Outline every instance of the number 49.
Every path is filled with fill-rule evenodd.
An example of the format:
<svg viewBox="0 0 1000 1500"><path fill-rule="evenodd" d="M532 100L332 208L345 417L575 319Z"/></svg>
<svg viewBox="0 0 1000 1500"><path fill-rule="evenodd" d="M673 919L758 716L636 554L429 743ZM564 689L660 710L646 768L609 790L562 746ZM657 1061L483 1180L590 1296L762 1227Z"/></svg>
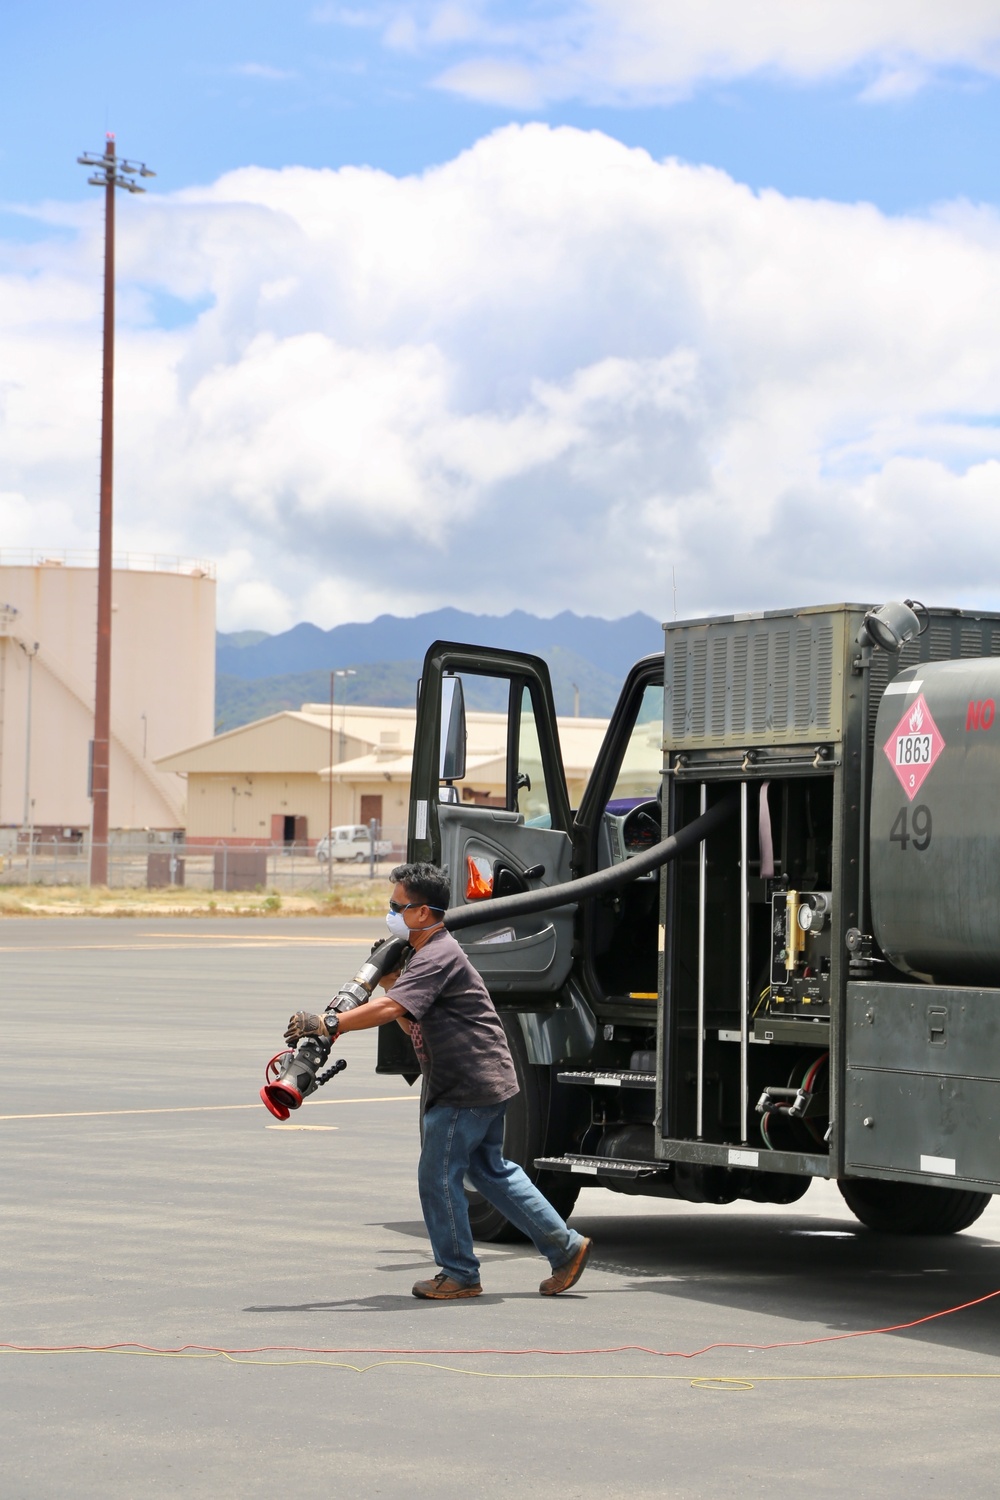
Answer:
<svg viewBox="0 0 1000 1500"><path fill-rule="evenodd" d="M928 848L932 838L932 817L930 809L927 805L921 804L912 809L912 823L908 824L909 809L905 807L901 808L890 830L889 841L898 843L904 852L911 841L915 850L922 852Z"/></svg>

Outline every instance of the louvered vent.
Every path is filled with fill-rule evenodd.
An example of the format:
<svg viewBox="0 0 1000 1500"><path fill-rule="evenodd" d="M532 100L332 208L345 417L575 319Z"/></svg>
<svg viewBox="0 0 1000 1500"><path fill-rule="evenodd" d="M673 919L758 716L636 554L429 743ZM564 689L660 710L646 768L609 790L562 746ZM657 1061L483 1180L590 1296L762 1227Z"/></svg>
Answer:
<svg viewBox="0 0 1000 1500"><path fill-rule="evenodd" d="M843 716L860 682L851 674L863 608L848 606L816 611L668 626L665 662L665 722L668 745L674 749L748 748L759 745L817 744L843 738ZM932 613L927 630L895 656L874 649L869 672L869 732L873 743L878 704L890 679L903 669L930 660L1000 656L1000 620L942 611Z"/></svg>
<svg viewBox="0 0 1000 1500"><path fill-rule="evenodd" d="M690 720L690 734L697 738L704 738L706 726L707 682L707 641L702 639L694 641L692 673L692 698Z"/></svg>
<svg viewBox="0 0 1000 1500"><path fill-rule="evenodd" d="M668 659L666 676L669 681L671 674L670 670L671 664L673 681L672 736L676 741L689 737L690 732L686 717L688 704L688 642L685 636L680 636L675 640L672 656L672 664ZM665 723L668 723L667 701L665 699Z"/></svg>
<svg viewBox="0 0 1000 1500"><path fill-rule="evenodd" d="M834 663L840 664L845 615L807 614L793 617L715 622L709 626L668 627L668 642L665 720L672 747L745 745L829 739L840 719L840 679Z"/></svg>
<svg viewBox="0 0 1000 1500"><path fill-rule="evenodd" d="M762 734L767 729L767 697L769 645L768 638L760 634L752 643L751 716L751 729L754 735Z"/></svg>

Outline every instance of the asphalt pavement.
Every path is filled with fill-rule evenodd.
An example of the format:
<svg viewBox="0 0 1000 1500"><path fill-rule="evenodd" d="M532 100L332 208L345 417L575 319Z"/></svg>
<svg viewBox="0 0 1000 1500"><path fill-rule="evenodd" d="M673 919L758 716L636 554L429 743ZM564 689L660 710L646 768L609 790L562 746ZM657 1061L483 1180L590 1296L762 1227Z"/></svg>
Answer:
<svg viewBox="0 0 1000 1500"><path fill-rule="evenodd" d="M1000 1290L1000 1207L955 1238L891 1239L861 1229L830 1185L819 1182L793 1207L701 1207L584 1190L572 1222L596 1241L590 1268L574 1291L552 1300L536 1294L546 1266L530 1246L482 1246L484 1296L452 1305L417 1302L409 1286L433 1271L416 1198L417 1096L402 1080L375 1075L373 1033L344 1039L348 1069L282 1127L257 1102L263 1068L292 1009L322 1008L382 927L365 919L238 920L5 919L0 925L3 1192L2 1341L41 1351L0 1353L0 1494L7 1500L55 1497L399 1497L661 1497L992 1496L997 1490L1000 1298L906 1329L863 1337L835 1337L912 1322ZM126 1343L134 1352L89 1352L78 1347Z"/></svg>

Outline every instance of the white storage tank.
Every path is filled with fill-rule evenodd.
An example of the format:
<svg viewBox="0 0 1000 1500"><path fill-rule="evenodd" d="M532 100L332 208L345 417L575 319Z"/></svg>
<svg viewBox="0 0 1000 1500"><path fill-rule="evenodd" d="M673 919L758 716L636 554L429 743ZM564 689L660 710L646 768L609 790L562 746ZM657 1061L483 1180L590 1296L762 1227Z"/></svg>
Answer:
<svg viewBox="0 0 1000 1500"><path fill-rule="evenodd" d="M37 829L89 829L88 758L93 731L97 581L96 554L23 552L0 550L0 826L20 826L29 821ZM184 825L186 785L183 777L154 768L155 758L212 735L214 724L215 668L215 577L210 563L130 555L115 558L113 579L111 708L110 827L175 828ZM31 707L30 760L27 716L30 679Z"/></svg>

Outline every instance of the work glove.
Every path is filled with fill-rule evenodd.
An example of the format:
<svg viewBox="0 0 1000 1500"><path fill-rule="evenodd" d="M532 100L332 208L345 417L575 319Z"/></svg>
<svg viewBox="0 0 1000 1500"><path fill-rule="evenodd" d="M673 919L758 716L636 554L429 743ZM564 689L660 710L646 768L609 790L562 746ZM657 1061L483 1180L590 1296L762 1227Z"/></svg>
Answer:
<svg viewBox="0 0 1000 1500"><path fill-rule="evenodd" d="M292 1046L305 1037L311 1037L323 1041L332 1040L332 1035L325 1019L318 1015L300 1010L291 1017L284 1035L284 1040Z"/></svg>

